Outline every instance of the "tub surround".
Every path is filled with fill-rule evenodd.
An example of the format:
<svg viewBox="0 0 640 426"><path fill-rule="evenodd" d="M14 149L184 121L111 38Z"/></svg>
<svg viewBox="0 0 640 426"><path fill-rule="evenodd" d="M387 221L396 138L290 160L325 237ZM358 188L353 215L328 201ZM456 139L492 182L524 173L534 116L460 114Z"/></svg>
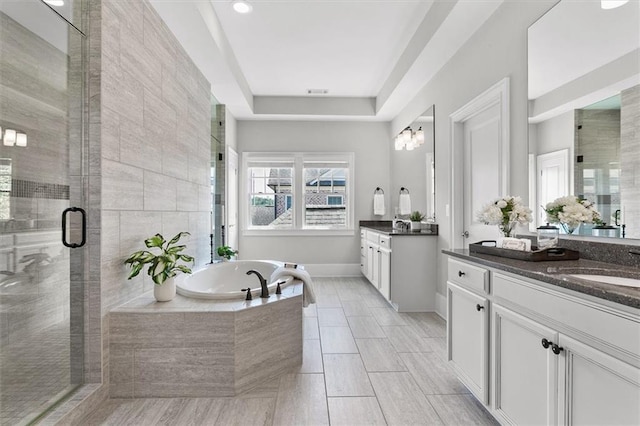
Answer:
<svg viewBox="0 0 640 426"><path fill-rule="evenodd" d="M282 289L282 295L272 294L269 299L209 301L178 296L170 302L157 303L150 291L110 311L110 397L211 397L234 396L301 365L302 361L302 283L297 282Z"/></svg>
<svg viewBox="0 0 640 426"><path fill-rule="evenodd" d="M414 231L398 229L393 228L392 221L367 221L363 220L359 222L359 226L373 231L392 236L423 236L427 235L436 236L438 235L438 224L432 223L422 224L423 228L419 231Z"/></svg>
<svg viewBox="0 0 640 426"><path fill-rule="evenodd" d="M640 289L590 281L582 280L568 276L570 274L575 274L584 269L603 269L607 271L605 275L630 276L640 276L638 269L634 267L597 261L583 258L575 261L563 261L531 262L483 254L470 253L467 249L456 249L452 250L442 250L445 254L493 268L541 281L559 287L571 290L611 302L635 308L640 308ZM581 255L585 253L587 251L581 251Z"/></svg>

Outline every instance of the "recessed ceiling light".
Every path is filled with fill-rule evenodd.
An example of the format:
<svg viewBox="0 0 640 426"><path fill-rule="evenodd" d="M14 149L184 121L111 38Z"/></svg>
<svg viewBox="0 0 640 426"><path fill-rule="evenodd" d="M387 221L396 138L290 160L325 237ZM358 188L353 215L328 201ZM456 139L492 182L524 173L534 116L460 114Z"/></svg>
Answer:
<svg viewBox="0 0 640 426"><path fill-rule="evenodd" d="M234 0L232 4L234 10L237 12L242 14L246 14L251 12L253 8L251 4L246 1L242 0Z"/></svg>
<svg viewBox="0 0 640 426"><path fill-rule="evenodd" d="M601 0L601 8L604 9L613 9L621 6L627 3L629 1L627 0Z"/></svg>
<svg viewBox="0 0 640 426"><path fill-rule="evenodd" d="M328 94L328 89L308 89L307 92L307 94L313 95L322 94Z"/></svg>
<svg viewBox="0 0 640 426"><path fill-rule="evenodd" d="M50 5L55 7L59 7L64 6L64 0L44 0L45 2L46 3Z"/></svg>

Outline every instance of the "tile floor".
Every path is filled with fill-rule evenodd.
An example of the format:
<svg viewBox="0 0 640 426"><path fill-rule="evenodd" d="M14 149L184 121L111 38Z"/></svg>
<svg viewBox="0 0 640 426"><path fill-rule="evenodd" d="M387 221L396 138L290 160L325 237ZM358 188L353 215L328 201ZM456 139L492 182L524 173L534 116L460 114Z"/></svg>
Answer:
<svg viewBox="0 0 640 426"><path fill-rule="evenodd" d="M304 309L304 361L299 369L234 398L110 399L97 408L90 416L82 421L83 425L332 425L444 425L497 424L487 411L475 400L455 377L445 360L445 322L433 313L396 313L366 280L358 278L324 278L315 280L317 304Z"/></svg>

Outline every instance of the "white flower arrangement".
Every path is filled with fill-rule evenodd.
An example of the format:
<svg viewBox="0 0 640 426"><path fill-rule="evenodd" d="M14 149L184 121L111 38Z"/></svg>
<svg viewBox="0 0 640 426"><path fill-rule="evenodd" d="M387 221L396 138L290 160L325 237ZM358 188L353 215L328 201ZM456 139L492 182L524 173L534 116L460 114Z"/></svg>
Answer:
<svg viewBox="0 0 640 426"><path fill-rule="evenodd" d="M517 224L526 224L532 222L532 211L527 207L523 205L520 197L506 196L494 200L486 205L477 215L478 220L483 223L489 225L498 225L505 236L510 236L514 226Z"/></svg>
<svg viewBox="0 0 640 426"><path fill-rule="evenodd" d="M595 208L591 201L574 196L564 196L556 199L545 206L544 209L547 214L547 222L552 223L560 223L569 234L582 223L594 223L598 224L602 222L600 214Z"/></svg>

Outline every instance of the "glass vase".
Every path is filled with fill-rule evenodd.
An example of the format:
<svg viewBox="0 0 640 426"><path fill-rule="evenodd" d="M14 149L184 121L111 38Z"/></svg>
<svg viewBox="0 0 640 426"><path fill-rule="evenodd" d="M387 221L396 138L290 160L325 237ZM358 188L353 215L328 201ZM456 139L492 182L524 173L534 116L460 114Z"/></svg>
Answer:
<svg viewBox="0 0 640 426"><path fill-rule="evenodd" d="M573 226L569 224L565 223L560 223L565 233L565 234L570 235L572 234L578 229L579 225L579 223L577 226Z"/></svg>
<svg viewBox="0 0 640 426"><path fill-rule="evenodd" d="M498 224L499 229L503 236L504 237L514 237L515 235L515 228L516 222L506 222L508 223L503 223L499 225Z"/></svg>

